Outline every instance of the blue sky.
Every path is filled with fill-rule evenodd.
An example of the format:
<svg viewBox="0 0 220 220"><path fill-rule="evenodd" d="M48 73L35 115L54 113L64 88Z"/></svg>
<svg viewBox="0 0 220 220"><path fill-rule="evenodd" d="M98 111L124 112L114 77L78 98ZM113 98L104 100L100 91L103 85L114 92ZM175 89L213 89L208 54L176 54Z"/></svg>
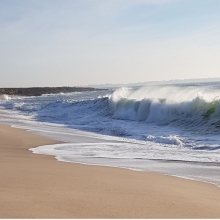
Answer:
<svg viewBox="0 0 220 220"><path fill-rule="evenodd" d="M0 87L41 86L68 86L109 83L122 83L177 79L195 78L220 77L219 71L220 67L220 1L214 0L80 0L0 0Z"/></svg>

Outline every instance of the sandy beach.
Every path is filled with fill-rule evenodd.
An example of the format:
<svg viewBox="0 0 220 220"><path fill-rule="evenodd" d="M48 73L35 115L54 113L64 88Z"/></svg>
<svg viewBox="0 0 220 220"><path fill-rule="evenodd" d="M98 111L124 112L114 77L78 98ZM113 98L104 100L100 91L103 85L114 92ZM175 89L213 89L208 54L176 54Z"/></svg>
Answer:
<svg viewBox="0 0 220 220"><path fill-rule="evenodd" d="M36 135L21 129L16 129L6 125L0 125L0 174L1 178L0 185L0 218L220 218L220 189L215 185L168 176L153 173L139 172L122 169L97 166L92 166L61 162L56 161L54 157L33 154L28 149L42 145L59 143L56 141L42 136Z"/></svg>

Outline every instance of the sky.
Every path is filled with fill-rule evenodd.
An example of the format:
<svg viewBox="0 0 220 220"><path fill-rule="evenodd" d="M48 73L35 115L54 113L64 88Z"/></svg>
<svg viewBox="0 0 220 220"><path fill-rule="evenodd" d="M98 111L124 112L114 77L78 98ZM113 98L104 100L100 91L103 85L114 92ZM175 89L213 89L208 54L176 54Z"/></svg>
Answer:
<svg viewBox="0 0 220 220"><path fill-rule="evenodd" d="M0 87L60 86L84 86L93 84L118 83L130 83L179 79L220 77L220 0L214 0L36 0L0 0Z"/></svg>

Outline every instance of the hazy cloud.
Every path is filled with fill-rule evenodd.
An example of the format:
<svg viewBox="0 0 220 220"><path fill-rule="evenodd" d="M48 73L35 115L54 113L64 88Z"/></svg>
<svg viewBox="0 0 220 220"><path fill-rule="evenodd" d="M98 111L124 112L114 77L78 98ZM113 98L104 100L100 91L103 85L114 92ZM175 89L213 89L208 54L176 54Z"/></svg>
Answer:
<svg viewBox="0 0 220 220"><path fill-rule="evenodd" d="M220 67L218 60L220 53L220 30L219 26L220 16L219 12L220 2L213 0L209 1L201 0L190 1L168 0L114 0L110 1L98 0L18 0L0 0L0 68L1 86L8 86L71 85L103 83L121 83L154 80L164 80L182 78L215 77L219 75L218 71Z"/></svg>

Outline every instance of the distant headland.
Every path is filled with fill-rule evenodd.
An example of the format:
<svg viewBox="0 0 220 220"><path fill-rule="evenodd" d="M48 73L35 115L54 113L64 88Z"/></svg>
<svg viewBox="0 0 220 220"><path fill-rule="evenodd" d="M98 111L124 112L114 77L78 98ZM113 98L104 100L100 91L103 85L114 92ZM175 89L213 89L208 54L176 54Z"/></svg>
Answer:
<svg viewBox="0 0 220 220"><path fill-rule="evenodd" d="M76 92L93 91L104 90L102 89L98 89L90 87L31 87L29 88L0 88L0 95L7 94L5 95L10 95L29 96L40 96L43 94L52 94L65 93Z"/></svg>

